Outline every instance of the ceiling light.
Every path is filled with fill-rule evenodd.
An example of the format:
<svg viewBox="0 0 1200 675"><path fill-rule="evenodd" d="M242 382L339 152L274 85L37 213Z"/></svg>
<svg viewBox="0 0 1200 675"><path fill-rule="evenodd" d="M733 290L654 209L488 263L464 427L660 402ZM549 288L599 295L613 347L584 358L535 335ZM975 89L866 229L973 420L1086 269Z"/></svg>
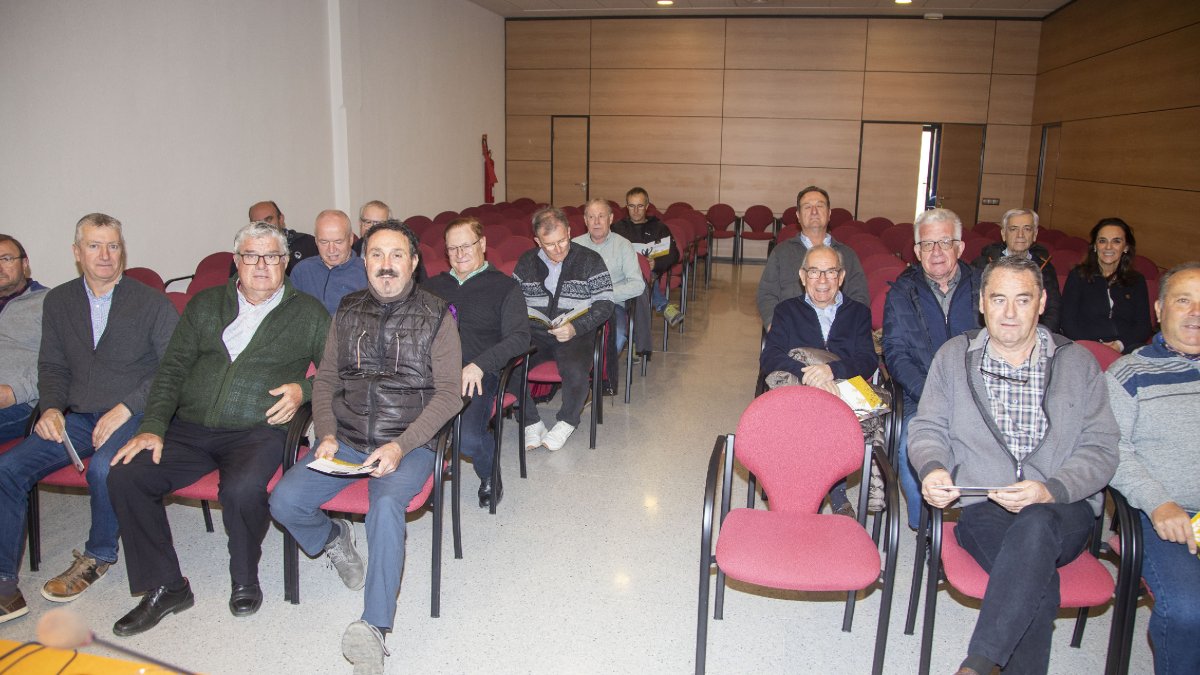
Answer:
<svg viewBox="0 0 1200 675"><path fill-rule="evenodd" d="M674 4L674 0L657 0L657 4L661 6L670 6Z"/></svg>
<svg viewBox="0 0 1200 675"><path fill-rule="evenodd" d="M912 0L895 0L895 4L911 4Z"/></svg>

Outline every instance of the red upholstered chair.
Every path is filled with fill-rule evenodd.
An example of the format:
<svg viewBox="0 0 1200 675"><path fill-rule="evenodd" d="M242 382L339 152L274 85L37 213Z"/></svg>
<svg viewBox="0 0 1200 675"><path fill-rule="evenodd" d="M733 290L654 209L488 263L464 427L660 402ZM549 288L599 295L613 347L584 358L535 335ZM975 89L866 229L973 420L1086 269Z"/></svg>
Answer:
<svg viewBox="0 0 1200 675"><path fill-rule="evenodd" d="M799 228L798 211L797 206L789 206L782 214L780 218L781 227L791 226L797 229Z"/></svg>
<svg viewBox="0 0 1200 675"><path fill-rule="evenodd" d="M536 206L536 202L532 199L527 197L522 197L512 201L511 206L522 210L527 213L532 213Z"/></svg>
<svg viewBox="0 0 1200 675"><path fill-rule="evenodd" d="M964 232L963 237L963 252L959 259L969 264L973 262L982 252L983 249L992 242L987 238L970 233Z"/></svg>
<svg viewBox="0 0 1200 675"><path fill-rule="evenodd" d="M403 219L403 223L420 238L426 230L431 228L433 224L432 220L426 216L422 215L413 215Z"/></svg>
<svg viewBox="0 0 1200 675"><path fill-rule="evenodd" d="M419 254L427 274L430 278L450 269L449 263L444 245L441 248L422 242L419 245Z"/></svg>
<svg viewBox="0 0 1200 675"><path fill-rule="evenodd" d="M460 472L457 440L451 444L451 435L458 419L457 417L443 427L435 438L435 458L434 470L422 489L409 504L406 510L409 514L429 506L433 514L432 538L431 617L440 617L440 599L443 509L446 469L452 467L450 474L453 494L457 497ZM348 480L350 486L321 506L327 512L365 515L369 508L368 478ZM299 546L285 529L284 536L284 574L285 600L299 605ZM452 514L456 560L462 558L457 502L455 498ZM296 451L290 458L285 457L284 470L308 470L300 465L308 450ZM447 450L451 451L452 460L447 458Z"/></svg>
<svg viewBox="0 0 1200 675"><path fill-rule="evenodd" d="M439 212L433 219L433 223L440 224L447 224L460 216L456 211L448 211Z"/></svg>
<svg viewBox="0 0 1200 675"><path fill-rule="evenodd" d="M185 308L187 303L190 299L189 295L185 293L172 291L165 294L175 307L178 313L182 314Z"/></svg>
<svg viewBox="0 0 1200 675"><path fill-rule="evenodd" d="M436 250L442 250L444 254L445 244L445 234L446 224L438 224L430 223L424 226L420 231L413 230L418 239L419 243L426 245Z"/></svg>
<svg viewBox="0 0 1200 675"><path fill-rule="evenodd" d="M881 330L883 327L883 319L886 296L886 292L873 292L870 294L871 304L872 330ZM893 398L894 401L898 399Z"/></svg>
<svg viewBox="0 0 1200 675"><path fill-rule="evenodd" d="M790 225L786 225L780 229L776 237L776 246L794 237L798 236L801 233L797 227Z"/></svg>
<svg viewBox="0 0 1200 675"><path fill-rule="evenodd" d="M1037 235L1037 242L1048 248L1054 248L1057 243L1068 236L1064 231L1047 228L1043 228L1039 227Z"/></svg>
<svg viewBox="0 0 1200 675"><path fill-rule="evenodd" d="M485 237L489 248L499 244L505 240L514 236L506 223L489 224L483 227Z"/></svg>
<svg viewBox="0 0 1200 675"><path fill-rule="evenodd" d="M694 249L691 261L690 279L695 279L696 264L700 258L705 261L705 285L707 289L711 274L711 257L709 253L708 226L706 217L700 212L693 209L678 212L676 217L688 222L691 226L690 237L690 242ZM691 290L694 299L698 284L693 283Z"/></svg>
<svg viewBox="0 0 1200 675"><path fill-rule="evenodd" d="M520 237L532 241L533 236L532 225L526 216L521 218L507 218L502 224L506 226L514 237Z"/></svg>
<svg viewBox="0 0 1200 675"><path fill-rule="evenodd" d="M590 384L591 398L589 449L595 449L596 445L598 424L603 423L603 405L602 382L604 346L607 330L607 322L604 328L595 331ZM561 384L562 380L557 364L553 359L529 368L526 378L529 384ZM521 445L522 459L524 456L524 441Z"/></svg>
<svg viewBox="0 0 1200 675"><path fill-rule="evenodd" d="M917 534L917 553L905 631L909 636L913 633L920 592L921 576L926 558L927 540L929 566L919 668L920 675L929 673L936 608L938 579L944 577L949 586L967 597L982 599L987 588L989 577L970 554L958 544L955 534L956 523L943 522L943 510L931 508L926 504L922 512L920 527ZM1079 608L1071 644L1072 648L1080 646L1089 608L1106 604L1112 599L1116 586L1112 574L1095 558L1099 553L1102 518L1097 518L1090 546L1074 560L1059 568L1061 608ZM1121 629L1122 617L1114 616L1112 635L1117 635Z"/></svg>
<svg viewBox="0 0 1200 675"><path fill-rule="evenodd" d="M853 220L853 215L846 209L838 207L830 210L829 225L832 228L846 221Z"/></svg>
<svg viewBox="0 0 1200 675"><path fill-rule="evenodd" d="M1160 287L1160 281L1157 279L1147 279L1146 282L1149 305L1151 315L1152 325L1156 327L1159 323L1159 318L1155 306L1158 298Z"/></svg>
<svg viewBox="0 0 1200 675"><path fill-rule="evenodd" d="M877 236L887 229L893 226L894 223L889 219L881 216L877 216L869 219L865 222L866 230L871 233Z"/></svg>
<svg viewBox="0 0 1200 675"><path fill-rule="evenodd" d="M1067 250L1079 252L1083 256L1087 251L1091 246L1089 241L1080 237L1068 236L1057 243L1055 248L1061 251Z"/></svg>
<svg viewBox="0 0 1200 675"><path fill-rule="evenodd" d="M582 209L577 206L569 205L561 207L561 209L568 217L576 215L583 216Z"/></svg>
<svg viewBox="0 0 1200 675"><path fill-rule="evenodd" d="M493 485L499 485L501 480L500 460L502 448L504 416L506 411L515 410L518 415L518 441L520 464L520 476L527 479L526 455L524 438L525 420L525 409L518 405L519 401L515 395L508 392L508 384L514 374L521 378L522 386L520 390L527 390L529 367L527 358L537 350L531 346L526 352L510 359L502 371L498 382L497 395L493 404L493 421L495 444L493 462ZM493 501L488 509L490 514L496 514L496 505Z"/></svg>
<svg viewBox="0 0 1200 675"><path fill-rule="evenodd" d="M1090 340L1077 340L1076 343L1084 347L1094 356L1101 367L1102 371L1106 371L1110 365L1123 355L1122 354L1099 342Z"/></svg>
<svg viewBox="0 0 1200 675"><path fill-rule="evenodd" d="M1085 255L1085 251L1079 251L1072 249L1053 249L1051 259L1057 272L1064 272L1069 273L1071 269L1078 265L1083 259Z"/></svg>
<svg viewBox="0 0 1200 675"><path fill-rule="evenodd" d="M569 215L570 236L573 238L580 236L588 232L583 215L580 213Z"/></svg>
<svg viewBox="0 0 1200 675"><path fill-rule="evenodd" d="M773 213L769 207L760 204L749 207L742 216L742 228L740 236L743 241L741 248L744 256L744 241L764 241L773 242L775 238L775 225L776 221Z"/></svg>
<svg viewBox="0 0 1200 675"><path fill-rule="evenodd" d="M873 255L892 255L890 249L875 235L868 233L856 234L844 239L839 239L853 250L861 260ZM894 259L898 263L903 262L896 258Z"/></svg>
<svg viewBox="0 0 1200 675"><path fill-rule="evenodd" d="M505 274L511 277L514 273L517 262L517 258L511 258L495 259L489 258L490 263Z"/></svg>
<svg viewBox="0 0 1200 675"><path fill-rule="evenodd" d="M812 387L780 387L754 399L742 415L735 435L718 436L708 467L702 523L695 672L704 673L711 568L716 565L715 619L722 619L725 576L760 586L797 591L847 591L847 599L842 628L847 633L851 628L856 591L870 588L883 576L872 673L882 673L896 564L899 502L895 474L884 452L865 445L859 422L850 408L834 395ZM835 482L856 471L867 484L872 454L885 480L887 530L884 559L864 524L867 514L861 512L857 521L841 515L818 513L823 499ZM733 477L739 462L759 481L769 498L769 510L746 508L730 509ZM722 475L719 536L713 553L718 474Z"/></svg>
<svg viewBox="0 0 1200 675"><path fill-rule="evenodd" d="M481 213L483 212L481 208L477 206L471 206L463 209L460 213L460 217L474 217L478 218Z"/></svg>
<svg viewBox="0 0 1200 675"><path fill-rule="evenodd" d="M515 263L523 253L534 248L537 246L533 239L525 237L512 237L503 241L498 245L489 245L488 250L489 254L495 254L500 260L511 260Z"/></svg>
<svg viewBox="0 0 1200 675"><path fill-rule="evenodd" d="M159 274L150 268L142 267L133 267L124 270L124 274L154 289L165 293L165 282Z"/></svg>
<svg viewBox="0 0 1200 675"><path fill-rule="evenodd" d="M1000 233L1001 229L998 223L987 221L980 221L971 228L972 231L990 240L996 241L1000 240Z"/></svg>
<svg viewBox="0 0 1200 675"><path fill-rule="evenodd" d="M895 225L879 235L882 242L894 253L907 263L912 263L916 261L915 253L913 249L914 241L912 226Z"/></svg>
<svg viewBox="0 0 1200 675"><path fill-rule="evenodd" d="M732 240L731 262L736 263L738 259L738 225L739 221L732 207L723 203L718 203L710 206L706 213L707 220L710 227L709 237L710 249L712 251L712 239L728 239Z"/></svg>
<svg viewBox="0 0 1200 675"><path fill-rule="evenodd" d="M682 212L695 210L693 206L689 203L680 201L678 202L674 202L668 206L664 216L669 217L673 217L682 214Z"/></svg>
<svg viewBox="0 0 1200 675"><path fill-rule="evenodd" d="M185 280L189 281L186 291L189 296L193 295L200 290L225 283L230 276L233 254L225 250L207 255L198 263L193 274L169 279L164 282L164 288L169 287L173 282Z"/></svg>
<svg viewBox="0 0 1200 675"><path fill-rule="evenodd" d="M1108 492L1114 503L1114 524L1119 534L1109 538L1108 542L1112 553L1118 556L1118 571L1113 610L1113 619L1106 662L1106 675L1123 675L1128 674L1138 597L1144 585L1142 581L1143 533L1137 511L1131 507L1120 492L1110 486Z"/></svg>
<svg viewBox="0 0 1200 675"><path fill-rule="evenodd" d="M861 221L851 219L841 221L835 225L831 223L828 230L838 239L843 239L853 234L868 233L867 225Z"/></svg>
<svg viewBox="0 0 1200 675"><path fill-rule="evenodd" d="M1159 267L1152 260L1145 256L1139 254L1134 256L1131 265L1134 269L1141 273L1148 280L1155 280L1159 279L1161 273Z"/></svg>

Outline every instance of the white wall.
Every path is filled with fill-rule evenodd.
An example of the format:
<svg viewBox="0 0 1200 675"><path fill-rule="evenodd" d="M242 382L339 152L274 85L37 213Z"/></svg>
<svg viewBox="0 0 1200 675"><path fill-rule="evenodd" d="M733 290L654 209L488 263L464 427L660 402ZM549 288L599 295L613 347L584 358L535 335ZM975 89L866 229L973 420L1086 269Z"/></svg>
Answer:
<svg viewBox="0 0 1200 675"><path fill-rule="evenodd" d="M51 286L77 275L69 248L75 221L87 212L102 211L124 221L131 266L150 266L166 276L188 274L203 255L228 248L252 201L275 198L292 228L310 232L316 212L333 205L351 211L368 198L382 198L396 205L400 215L462 207L482 200L479 134L488 132L498 168L504 166L503 20L466 0L126 0L101 3L64 0L3 0L0 4L0 231L19 237L29 251L35 278ZM331 16L341 17L342 54L349 133L333 122L329 51ZM332 151L339 133L351 163L339 166ZM351 201L334 196L339 179Z"/></svg>
<svg viewBox="0 0 1200 675"><path fill-rule="evenodd" d="M494 189L497 201L504 200L504 22L500 16L464 0L341 0L342 54L349 147L350 194L355 208L371 198L387 201L398 218L420 213L432 217L442 210L457 210L483 202L481 135L487 133L500 182Z"/></svg>

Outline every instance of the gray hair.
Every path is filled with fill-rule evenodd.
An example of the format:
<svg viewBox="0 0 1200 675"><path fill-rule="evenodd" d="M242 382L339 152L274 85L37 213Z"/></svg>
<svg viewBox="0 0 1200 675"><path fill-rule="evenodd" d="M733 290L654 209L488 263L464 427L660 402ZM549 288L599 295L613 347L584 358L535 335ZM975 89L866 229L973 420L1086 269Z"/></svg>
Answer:
<svg viewBox="0 0 1200 675"><path fill-rule="evenodd" d="M239 229L235 236L234 243L234 253L241 254L243 242L248 239L270 238L274 241L283 255L288 256L289 250L286 235L279 230L273 225L264 221L256 221L248 224Z"/></svg>
<svg viewBox="0 0 1200 675"><path fill-rule="evenodd" d="M612 212L612 207L606 198L595 197L587 201L582 210L586 213L587 209L594 205L601 205L611 216Z"/></svg>
<svg viewBox="0 0 1200 675"><path fill-rule="evenodd" d="M948 222L953 224L954 228L954 239L961 239L962 235L962 222L958 215L949 209L939 208L934 208L926 211L917 216L913 225L914 242L920 242L920 227L925 224L936 222Z"/></svg>
<svg viewBox="0 0 1200 675"><path fill-rule="evenodd" d="M125 242L123 236L121 221L102 213L91 213L81 218L76 225L74 242L77 246L82 241L83 233L83 226L88 225L101 228L106 227L115 229L118 235L121 246L125 248Z"/></svg>
<svg viewBox="0 0 1200 675"><path fill-rule="evenodd" d="M809 258L814 252L828 251L835 254L838 262L837 263L839 268L844 268L844 259L842 253L833 247L821 244L808 248L802 261L802 267L807 267Z"/></svg>
<svg viewBox="0 0 1200 675"><path fill-rule="evenodd" d="M385 203L379 200L373 200L366 203L360 208L359 216L360 220L362 218L366 208L371 207L376 207L384 209L387 214L387 219L392 219L392 212L389 206Z"/></svg>
<svg viewBox="0 0 1200 675"><path fill-rule="evenodd" d="M553 230L557 225L565 228L570 229L570 223L569 219L561 209L551 206L547 206L538 210L533 214L531 219L535 236L541 237Z"/></svg>
<svg viewBox="0 0 1200 675"><path fill-rule="evenodd" d="M1001 228L1007 229L1010 219L1020 215L1027 215L1032 216L1035 232L1039 225L1039 216L1033 209L1021 208L1016 209L1010 209L1003 214L1001 222Z"/></svg>
<svg viewBox="0 0 1200 675"><path fill-rule="evenodd" d="M1159 303L1164 302L1168 291L1168 286L1175 275L1187 271L1200 269L1200 261L1188 261L1180 264L1172 268L1163 275L1159 281L1159 291L1157 300Z"/></svg>
<svg viewBox="0 0 1200 675"><path fill-rule="evenodd" d="M982 274L980 290L981 299L986 291L991 276L997 270L1009 270L1015 272L1024 272L1030 274L1035 280L1039 295L1045 290L1043 280L1042 272L1038 264L1027 258L1015 256L1005 256L987 265Z"/></svg>

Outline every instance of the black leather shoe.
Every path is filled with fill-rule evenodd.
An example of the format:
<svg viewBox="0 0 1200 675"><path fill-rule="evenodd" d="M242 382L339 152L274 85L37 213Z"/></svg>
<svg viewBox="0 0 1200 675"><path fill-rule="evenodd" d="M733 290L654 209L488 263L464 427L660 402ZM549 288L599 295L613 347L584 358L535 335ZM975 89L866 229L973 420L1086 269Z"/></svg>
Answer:
<svg viewBox="0 0 1200 675"><path fill-rule="evenodd" d="M156 626L166 615L183 611L194 606L194 597L186 578L184 588L178 591L170 591L164 586L160 586L146 593L138 605L114 624L113 631L115 635L125 637L142 633Z"/></svg>
<svg viewBox="0 0 1200 675"><path fill-rule="evenodd" d="M616 396L617 391L615 387L607 383L603 383L603 395L611 397Z"/></svg>
<svg viewBox="0 0 1200 675"><path fill-rule="evenodd" d="M503 496L503 485L500 481L498 489L494 489L492 479L489 478L482 481L478 492L480 508L488 508L494 493L495 498L495 502L498 506Z"/></svg>
<svg viewBox="0 0 1200 675"><path fill-rule="evenodd" d="M232 591L229 602L229 608L234 617L250 616L257 612L262 603L263 597L259 584L241 585L235 583L232 587Z"/></svg>

